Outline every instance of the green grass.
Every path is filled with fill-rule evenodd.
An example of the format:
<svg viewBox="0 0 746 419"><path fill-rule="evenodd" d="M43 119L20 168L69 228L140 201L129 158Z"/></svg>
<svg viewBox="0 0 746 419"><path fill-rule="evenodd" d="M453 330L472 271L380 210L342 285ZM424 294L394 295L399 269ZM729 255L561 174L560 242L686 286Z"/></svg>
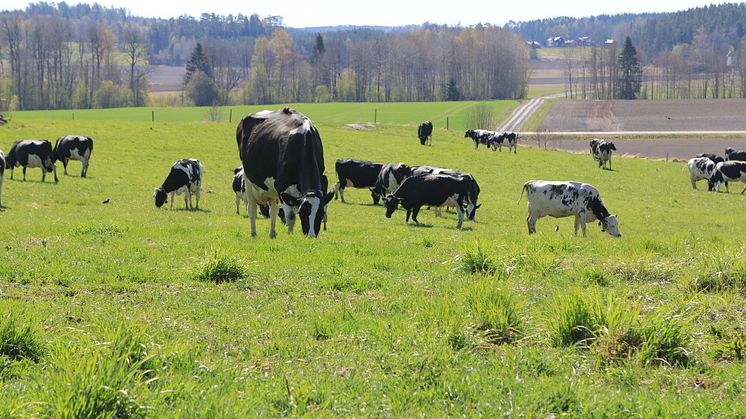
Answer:
<svg viewBox="0 0 746 419"><path fill-rule="evenodd" d="M328 173L336 158L347 157L443 166L470 171L482 189L477 219L457 231L455 213L420 212L422 226L406 225L401 210L388 220L381 206L371 206L368 191L348 189L348 204L330 203L328 229L312 240L279 228L276 240L268 239L269 221L258 219L258 238L249 238L249 220L235 214L231 169L238 164L234 122L149 121L146 110L92 111L89 119L57 119L54 112L13 113L10 125L0 128L0 150L19 138L52 138L73 133L90 135L97 142L87 178L79 178L77 161L59 183L40 183L39 169L29 169L27 182L5 178L0 253L0 313L15 316L15 337L28 326L42 351L37 360L0 358L0 416L84 416L92 410L106 416L201 417L292 416L471 416L526 415L717 417L742 415L744 402L743 285L743 195L692 191L684 164L621 158L613 171L600 171L589 156L521 147L517 155L474 148L459 126L447 132L438 124L432 147L420 147L415 135L417 122L458 113L471 104L410 104L378 108L383 123L359 132L344 125L372 121L373 104L297 105L312 116L322 136ZM618 216L624 237L615 240L590 223L587 238L572 236L573 219L540 219L534 236L527 235L525 199L516 205L522 184L529 179L581 180L597 186L609 210ZM199 211L184 211L181 199L172 210L154 208L153 188L161 184L174 160L184 157L198 157L207 169ZM585 345L556 345L553 322L557 307L581 298L591 315L592 340ZM174 119L202 110L174 110ZM145 121L130 117L144 111ZM514 103L495 103L510 110Z"/></svg>

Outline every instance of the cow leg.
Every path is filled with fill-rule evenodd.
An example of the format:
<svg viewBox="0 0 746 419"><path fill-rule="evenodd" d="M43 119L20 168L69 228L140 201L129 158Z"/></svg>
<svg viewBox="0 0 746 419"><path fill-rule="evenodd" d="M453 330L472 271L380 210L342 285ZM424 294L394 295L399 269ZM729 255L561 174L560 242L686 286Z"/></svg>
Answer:
<svg viewBox="0 0 746 419"><path fill-rule="evenodd" d="M339 193L340 198L342 202L342 203L346 203L344 196L344 188L340 186Z"/></svg>
<svg viewBox="0 0 746 419"><path fill-rule="evenodd" d="M185 206L185 207L187 210L191 209L191 196L188 187L184 194Z"/></svg>
<svg viewBox="0 0 746 419"><path fill-rule="evenodd" d="M11 180L13 180L14 167L12 167L10 168L11 176Z"/></svg>
<svg viewBox="0 0 746 419"><path fill-rule="evenodd" d="M459 203L456 207L456 208L458 219L456 227L457 229L461 229L462 228L463 218L463 211L461 208L461 203Z"/></svg>
<svg viewBox="0 0 746 419"><path fill-rule="evenodd" d="M412 219L415 223L419 225L420 224L418 220L417 221L417 216L419 212L420 208L420 206L414 206L412 210Z"/></svg>
<svg viewBox="0 0 746 419"><path fill-rule="evenodd" d="M56 165L53 165L53 172L55 183L58 183L58 179L56 171Z"/></svg>
<svg viewBox="0 0 746 419"><path fill-rule="evenodd" d="M241 199L239 193L236 193L235 201L236 203L236 214L240 214L239 208Z"/></svg>
<svg viewBox="0 0 746 419"><path fill-rule="evenodd" d="M199 207L199 204L201 192L201 185L197 190L195 194L196 198L196 208L198 211Z"/></svg>
<svg viewBox="0 0 746 419"><path fill-rule="evenodd" d="M743 193L746 192L746 186L745 186L741 193L741 194L745 194ZM0 180L0 182L0 192L1 194L1 190L2 184Z"/></svg>
<svg viewBox="0 0 746 419"><path fill-rule="evenodd" d="M334 194L334 199L337 200L338 198L339 189L340 185L340 182L337 182L333 188L332 190Z"/></svg>
<svg viewBox="0 0 746 419"><path fill-rule="evenodd" d="M411 215L412 211L411 209L407 209L405 221L405 223L408 223Z"/></svg>
<svg viewBox="0 0 746 419"><path fill-rule="evenodd" d="M171 202L170 209L173 209L175 194L175 192L171 192L170 200Z"/></svg>
<svg viewBox="0 0 746 419"><path fill-rule="evenodd" d="M64 170L64 175L68 175L67 169L67 165L68 161L67 159L62 159L62 162Z"/></svg>
<svg viewBox="0 0 746 419"><path fill-rule="evenodd" d="M434 209L434 213L436 217L441 217L441 211L439 207L437 207Z"/></svg>
<svg viewBox="0 0 746 419"><path fill-rule="evenodd" d="M580 226L580 217L579 215L575 215L574 224L574 235L577 236L578 230Z"/></svg>
<svg viewBox="0 0 746 419"><path fill-rule="evenodd" d="M692 188L696 190L697 189L696 184L697 179L696 178L692 176L691 178L690 176L691 185L692 183Z"/></svg>
<svg viewBox="0 0 746 419"><path fill-rule="evenodd" d="M726 193L729 193L729 182L727 181L725 181L726 191Z"/></svg>
<svg viewBox="0 0 746 419"><path fill-rule="evenodd" d="M535 227L536 225L537 217L535 217L530 214L527 218L528 231L529 235L537 233L536 232Z"/></svg>
<svg viewBox="0 0 746 419"><path fill-rule="evenodd" d="M270 224L270 228L269 237L272 239L277 237L275 226L277 218L279 213L279 203L275 201L269 202ZM254 205L254 220L256 217L256 205ZM255 229L253 235L256 235ZM252 223L252 228L256 228L253 225Z"/></svg>
<svg viewBox="0 0 746 419"><path fill-rule="evenodd" d="M296 221L295 213L291 208L290 210L284 211L285 217L285 221L288 229L288 233L293 233L295 221ZM289 208L291 207L287 207L285 208Z"/></svg>
<svg viewBox="0 0 746 419"><path fill-rule="evenodd" d="M23 169L23 181L26 181L26 166L24 166ZM44 177L43 175L42 182L44 181ZM43 173L44 175L44 170Z"/></svg>
<svg viewBox="0 0 746 419"><path fill-rule="evenodd" d="M83 159L82 162L81 177L85 177L86 175L87 164L87 160Z"/></svg>

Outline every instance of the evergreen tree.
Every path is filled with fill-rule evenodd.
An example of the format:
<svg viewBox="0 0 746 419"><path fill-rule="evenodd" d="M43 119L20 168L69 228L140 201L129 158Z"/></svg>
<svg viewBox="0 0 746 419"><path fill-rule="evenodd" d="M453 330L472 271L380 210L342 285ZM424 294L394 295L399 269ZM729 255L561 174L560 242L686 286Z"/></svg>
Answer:
<svg viewBox="0 0 746 419"><path fill-rule="evenodd" d="M187 62L186 66L185 85L189 82L192 76L198 71L200 71L212 79L212 72L207 57L204 52L201 43L198 42L195 47L188 62Z"/></svg>
<svg viewBox="0 0 746 419"><path fill-rule="evenodd" d="M630 37L627 35L622 52L620 54L618 63L619 67L619 77L616 84L617 88L616 98L621 99L635 99L640 92L642 73L636 49L632 44Z"/></svg>
<svg viewBox="0 0 746 419"><path fill-rule="evenodd" d="M455 79L450 78L447 84L446 89L446 101L456 101L460 100L460 93L457 86Z"/></svg>
<svg viewBox="0 0 746 419"><path fill-rule="evenodd" d="M324 54L325 50L324 40L320 33L317 33L313 49L312 63L317 63Z"/></svg>

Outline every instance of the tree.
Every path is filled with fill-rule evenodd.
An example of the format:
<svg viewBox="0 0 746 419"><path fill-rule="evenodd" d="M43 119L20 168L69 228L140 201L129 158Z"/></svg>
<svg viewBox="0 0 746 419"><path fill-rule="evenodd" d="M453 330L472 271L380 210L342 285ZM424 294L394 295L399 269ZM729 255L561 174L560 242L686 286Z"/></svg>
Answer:
<svg viewBox="0 0 746 419"><path fill-rule="evenodd" d="M203 50L202 44L198 42L196 45L186 66L185 85L188 84L193 75L198 71L210 78L212 77L212 72L206 55Z"/></svg>
<svg viewBox="0 0 746 419"><path fill-rule="evenodd" d="M197 106L209 106L213 105L218 101L219 93L218 88L212 79L203 72L198 70L198 71L192 74L192 76L185 86L185 90L188 97L193 100L194 104Z"/></svg>
<svg viewBox="0 0 746 419"><path fill-rule="evenodd" d="M456 79L450 78L447 84L446 89L446 101L458 101L460 98L460 93L457 86Z"/></svg>
<svg viewBox="0 0 746 419"><path fill-rule="evenodd" d="M130 24L123 29L123 46L126 53L129 69L129 87L133 95L133 106L141 106L145 103L143 91L139 88L143 85L144 74L141 70L139 73L135 70L138 64L147 64L147 51L145 30L134 24Z"/></svg>
<svg viewBox="0 0 746 419"><path fill-rule="evenodd" d="M617 84L617 93L616 97L619 99L635 99L640 92L642 73L636 49L632 44L631 37L627 36L621 53L619 57L619 78Z"/></svg>

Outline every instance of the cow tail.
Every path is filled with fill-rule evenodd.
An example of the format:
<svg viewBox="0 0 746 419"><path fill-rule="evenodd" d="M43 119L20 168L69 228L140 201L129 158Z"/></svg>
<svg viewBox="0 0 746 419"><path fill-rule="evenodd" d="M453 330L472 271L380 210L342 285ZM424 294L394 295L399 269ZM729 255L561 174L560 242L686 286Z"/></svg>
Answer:
<svg viewBox="0 0 746 419"><path fill-rule="evenodd" d="M525 182L521 190L521 193L518 200L517 200L516 204L520 203L521 200L523 195L524 191L526 191L528 187L531 182L532 181Z"/></svg>

